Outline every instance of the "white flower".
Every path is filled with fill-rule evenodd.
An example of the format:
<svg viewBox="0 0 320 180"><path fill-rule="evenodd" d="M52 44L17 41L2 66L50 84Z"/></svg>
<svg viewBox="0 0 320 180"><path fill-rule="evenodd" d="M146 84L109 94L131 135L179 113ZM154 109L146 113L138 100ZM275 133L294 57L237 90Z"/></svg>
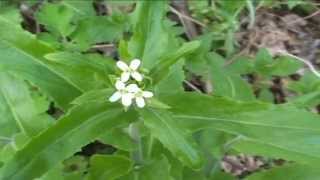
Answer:
<svg viewBox="0 0 320 180"><path fill-rule="evenodd" d="M144 91L137 86L136 84L132 84L132 86L130 88L130 93L131 91L134 95L135 101L137 105L139 108L143 108L145 105L145 98L149 98L153 97L153 93L149 91Z"/></svg>
<svg viewBox="0 0 320 180"><path fill-rule="evenodd" d="M134 97L134 93L136 90L137 85L135 84L131 84L127 86L123 82L118 80L115 85L115 86L117 90L109 99L110 102L115 102L121 99L121 103L126 107L129 107L132 103L132 101Z"/></svg>
<svg viewBox="0 0 320 180"><path fill-rule="evenodd" d="M121 81L126 82L129 80L130 76L137 81L142 81L143 77L138 71L137 71L141 63L142 62L138 59L135 59L131 61L129 66L124 62L123 61L119 61L116 63L117 67L123 71L121 75Z"/></svg>

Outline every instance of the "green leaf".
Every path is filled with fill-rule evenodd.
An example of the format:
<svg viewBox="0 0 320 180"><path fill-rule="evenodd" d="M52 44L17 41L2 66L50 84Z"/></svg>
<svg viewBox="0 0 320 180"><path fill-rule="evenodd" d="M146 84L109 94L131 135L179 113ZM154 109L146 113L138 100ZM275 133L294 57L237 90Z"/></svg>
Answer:
<svg viewBox="0 0 320 180"><path fill-rule="evenodd" d="M9 71L13 72L21 77L26 79L33 83L49 96L53 98L58 104L64 108L69 108L69 102L81 94L82 90L71 82L70 80L56 72L43 57L45 55L54 51L51 48L37 40L30 34L21 29L17 24L12 24L0 15L0 21L1 25L0 32L0 58L4 60L0 64L0 71Z"/></svg>
<svg viewBox="0 0 320 180"><path fill-rule="evenodd" d="M78 26L74 32L72 33L71 37L75 43L79 43L82 47L90 48L90 45L93 45L97 43L110 42L120 38L125 29L126 25L126 17L122 16L109 17L107 16L94 16L92 17L88 17L83 19L78 22Z"/></svg>
<svg viewBox="0 0 320 180"><path fill-rule="evenodd" d="M280 57L275 59L272 65L272 75L279 76L287 76L296 73L296 71L303 67L304 64L302 62L295 59L291 57L285 56L280 56Z"/></svg>
<svg viewBox="0 0 320 180"><path fill-rule="evenodd" d="M61 2L61 3L70 8L75 12L77 16L73 18L81 18L89 16L93 16L96 15L96 14L95 10L93 6L93 0L83 1L65 0Z"/></svg>
<svg viewBox="0 0 320 180"><path fill-rule="evenodd" d="M211 53L213 54L208 54L208 55L207 59L210 72L209 70L209 79L211 80L213 87L213 94L220 96L224 96L229 97L240 100L250 101L255 99L251 88L248 83L239 76L239 74L228 72L224 67L224 59L216 53Z"/></svg>
<svg viewBox="0 0 320 180"><path fill-rule="evenodd" d="M320 92L318 91L314 91L316 92L313 92L299 96L290 98L288 103L293 104L298 107L301 108L311 108L317 106L319 103L320 105Z"/></svg>
<svg viewBox="0 0 320 180"><path fill-rule="evenodd" d="M201 164L201 159L199 154L195 148L194 143L191 139L186 136L186 132L181 129L179 124L177 124L173 118L171 113L165 110L162 110L147 108L139 111L143 119L146 126L150 131L151 135L156 138L167 148L182 162L187 166L195 168L199 168Z"/></svg>
<svg viewBox="0 0 320 180"><path fill-rule="evenodd" d="M197 41L191 41L193 42L184 43L181 48L180 48L175 52L167 55L161 58L151 70L151 74L150 75L153 79L153 83L156 84L166 77L169 72L171 66L178 62L181 58L191 53L197 49L200 45L201 44Z"/></svg>
<svg viewBox="0 0 320 180"><path fill-rule="evenodd" d="M228 174L220 170L221 171L217 171L214 175L210 177L210 180L236 180L236 177L235 177L230 174Z"/></svg>
<svg viewBox="0 0 320 180"><path fill-rule="evenodd" d="M73 31L74 31L75 27L72 23L72 20L75 14L74 10L68 6L66 6L62 4L45 3L36 14L35 16L39 23L45 25L46 28L53 33L64 37L68 36Z"/></svg>
<svg viewBox="0 0 320 180"><path fill-rule="evenodd" d="M15 180L36 178L42 175L63 160L79 150L83 146L92 141L103 133L116 127L122 125L135 118L135 113L131 111L124 113L122 107L105 103L98 103L88 103L75 107L65 116L60 119L57 124L33 139L24 148L17 152L13 158L2 168L0 179L10 179Z"/></svg>
<svg viewBox="0 0 320 180"><path fill-rule="evenodd" d="M173 65L169 68L169 72L165 78L163 78L163 80L159 82L155 88L155 91L153 91L157 94L161 93L176 92L183 92L184 90L183 86L183 82L185 79L185 73L183 67L184 62L182 61L180 61L180 62Z"/></svg>
<svg viewBox="0 0 320 180"><path fill-rule="evenodd" d="M130 180L134 179L143 180L172 180L169 173L170 165L166 157L164 156L163 155L161 159L155 159L147 164L141 167L138 167L137 170L132 171L129 175L119 178L119 180Z"/></svg>
<svg viewBox="0 0 320 180"><path fill-rule="evenodd" d="M37 178L34 180L58 180L56 179L63 180L67 180L82 179L84 174L87 172L88 162L87 158L83 156L82 156L77 155L73 156L61 163L60 163L45 174L46 175L41 176L41 178Z"/></svg>
<svg viewBox="0 0 320 180"><path fill-rule="evenodd" d="M183 171L183 180L196 180L194 179L201 180L206 180L205 176L204 175L201 171L195 171L191 169L187 168L184 168Z"/></svg>
<svg viewBox="0 0 320 180"><path fill-rule="evenodd" d="M41 109L37 106L37 101L31 97L31 93L28 86L23 80L19 79L8 73L4 72L0 72L0 110L2 117L0 123L0 137L12 138L15 133L21 132L31 137L35 135L47 127L52 119L44 112L48 109ZM48 108L49 104L46 104Z"/></svg>
<svg viewBox="0 0 320 180"><path fill-rule="evenodd" d="M309 71L307 71L302 77L299 81L294 81L289 83L288 88L288 89L297 93L300 95L303 94L311 93L315 91L319 91L320 89L320 84L319 77L318 77L311 72Z"/></svg>
<svg viewBox="0 0 320 180"><path fill-rule="evenodd" d="M255 68L255 70L259 73L264 76L272 76L270 75L277 76L287 76L294 73L303 66L303 63L291 57L285 56L281 56L275 59L273 59L271 55L268 51L267 49L260 49L256 57Z"/></svg>
<svg viewBox="0 0 320 180"><path fill-rule="evenodd" d="M276 180L281 180L285 179L296 180L313 180L318 179L320 178L319 171L319 170L316 164L312 165L312 166L293 163L293 164L284 165L280 167L276 167L269 170L256 173L255 173L247 178L249 180L271 180L269 179Z"/></svg>
<svg viewBox="0 0 320 180"><path fill-rule="evenodd" d="M89 55L84 55L79 53L61 52L56 53L48 54L44 57L51 61L51 67L55 69L58 73L69 79L83 91L89 91L89 90L105 88L109 83L106 78L107 74L106 69L107 71L107 65L104 61L112 61L112 59L101 59L104 60L100 62L96 59Z"/></svg>
<svg viewBox="0 0 320 180"><path fill-rule="evenodd" d="M262 48L264 49L259 49L259 50L256 56L255 69L257 72L264 76L267 76L271 74L272 69L271 65L272 66L273 59L271 55L268 51L269 50Z"/></svg>
<svg viewBox="0 0 320 180"><path fill-rule="evenodd" d="M72 104L79 105L91 102L104 102L116 91L113 89L109 88L107 89L102 89L89 91L80 96L73 101Z"/></svg>
<svg viewBox="0 0 320 180"><path fill-rule="evenodd" d="M98 140L105 144L107 144L111 145L116 148L124 151L128 151L129 152L134 150L137 148L132 139L125 128L119 127L121 128L116 128L103 134L100 136L99 136Z"/></svg>
<svg viewBox="0 0 320 180"><path fill-rule="evenodd" d="M90 160L89 176L88 180L100 180L111 179L109 180L115 179L128 173L132 167L133 164L132 164L131 160L127 158L122 156L110 155L94 155Z"/></svg>
<svg viewBox="0 0 320 180"><path fill-rule="evenodd" d="M2 3L2 6L0 6L1 17L8 20L9 21L13 22L14 23L19 23L23 20L20 19L22 19L19 11L16 7L17 6L11 5L3 5Z"/></svg>
<svg viewBox="0 0 320 180"><path fill-rule="evenodd" d="M136 8L134 12L132 21L134 28L133 35L129 43L129 48L130 52L133 57L142 59L144 67L149 69L155 65L157 59L165 53L170 42L169 35L164 23L167 5L167 1L157 1L153 2L149 1L140 1L136 4Z"/></svg>
<svg viewBox="0 0 320 180"><path fill-rule="evenodd" d="M173 107L169 110L174 113L174 117L176 121L184 126L191 131L195 131L202 129L211 128L240 136L240 140L233 144L233 148L241 152L278 158L282 158L304 163L311 163L319 162L320 158L319 154L320 144L317 139L320 138L319 132L320 128L319 116L315 114L302 110L296 108L292 106L267 104L254 102L250 103L244 103L228 99L213 97L192 93L182 93L171 95L161 97L163 101ZM294 139L294 141L288 141L288 137Z"/></svg>

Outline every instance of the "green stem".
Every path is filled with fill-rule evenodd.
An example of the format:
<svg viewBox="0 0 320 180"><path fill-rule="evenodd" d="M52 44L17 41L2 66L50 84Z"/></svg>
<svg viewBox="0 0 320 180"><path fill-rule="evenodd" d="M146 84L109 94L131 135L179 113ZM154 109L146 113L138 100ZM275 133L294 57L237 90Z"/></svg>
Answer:
<svg viewBox="0 0 320 180"><path fill-rule="evenodd" d="M153 146L154 142L154 138L151 134L149 141L147 151L147 157L150 158L151 156Z"/></svg>
<svg viewBox="0 0 320 180"><path fill-rule="evenodd" d="M140 134L138 125L135 123L131 123L129 127L129 133L134 142L138 147L137 149L132 152L132 157L137 166L143 164L143 159L142 146Z"/></svg>

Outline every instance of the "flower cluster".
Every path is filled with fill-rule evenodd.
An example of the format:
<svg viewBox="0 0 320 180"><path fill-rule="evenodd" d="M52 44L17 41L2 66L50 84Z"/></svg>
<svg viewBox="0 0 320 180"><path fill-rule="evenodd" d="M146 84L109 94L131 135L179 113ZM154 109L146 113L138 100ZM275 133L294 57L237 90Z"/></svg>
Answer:
<svg viewBox="0 0 320 180"><path fill-rule="evenodd" d="M145 98L151 98L153 95L153 93L149 91L144 91L135 83L128 83L131 77L135 82L141 82L143 79L143 75L138 72L138 69L141 63L140 59L135 59L130 62L129 66L124 62L119 60L116 64L118 68L122 71L120 78L118 78L115 84L116 91L109 99L110 102L115 102L121 99L121 103L126 107L129 107L135 99L135 101L138 107L143 108L145 105Z"/></svg>

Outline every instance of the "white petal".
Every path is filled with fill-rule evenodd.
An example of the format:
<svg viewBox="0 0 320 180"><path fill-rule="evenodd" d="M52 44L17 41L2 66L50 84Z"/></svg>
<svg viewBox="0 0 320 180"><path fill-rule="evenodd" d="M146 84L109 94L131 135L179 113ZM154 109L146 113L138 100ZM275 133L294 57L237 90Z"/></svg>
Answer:
<svg viewBox="0 0 320 180"><path fill-rule="evenodd" d="M149 91L143 91L142 94L142 96L146 98L150 98L153 97L153 93Z"/></svg>
<svg viewBox="0 0 320 180"><path fill-rule="evenodd" d="M140 92L140 88L135 84L129 84L126 88L129 92L134 93L138 92L139 90Z"/></svg>
<svg viewBox="0 0 320 180"><path fill-rule="evenodd" d="M136 103L139 108L143 108L145 106L145 102L143 98L141 97L136 97Z"/></svg>
<svg viewBox="0 0 320 180"><path fill-rule="evenodd" d="M117 61L116 66L117 64L117 67L123 71L127 71L129 68L127 64L125 62L121 61Z"/></svg>
<svg viewBox="0 0 320 180"><path fill-rule="evenodd" d="M121 90L125 89L125 83L121 81L117 81L115 84L115 86L117 90Z"/></svg>
<svg viewBox="0 0 320 180"><path fill-rule="evenodd" d="M110 102L114 102L119 100L121 97L121 93L117 91L117 92L114 93L109 99Z"/></svg>
<svg viewBox="0 0 320 180"><path fill-rule="evenodd" d="M135 71L136 72L134 72L130 75L137 81L142 81L143 78L141 74Z"/></svg>
<svg viewBox="0 0 320 180"><path fill-rule="evenodd" d="M123 82L127 82L128 81L130 77L130 73L128 72L123 72L121 75L121 81Z"/></svg>
<svg viewBox="0 0 320 180"><path fill-rule="evenodd" d="M132 104L133 94L129 93L125 94L123 94L122 97L122 104L127 107L131 105Z"/></svg>
<svg viewBox="0 0 320 180"><path fill-rule="evenodd" d="M142 62L138 59L135 59L131 61L130 66L129 64L130 69L135 70L137 70L139 67L141 63Z"/></svg>

